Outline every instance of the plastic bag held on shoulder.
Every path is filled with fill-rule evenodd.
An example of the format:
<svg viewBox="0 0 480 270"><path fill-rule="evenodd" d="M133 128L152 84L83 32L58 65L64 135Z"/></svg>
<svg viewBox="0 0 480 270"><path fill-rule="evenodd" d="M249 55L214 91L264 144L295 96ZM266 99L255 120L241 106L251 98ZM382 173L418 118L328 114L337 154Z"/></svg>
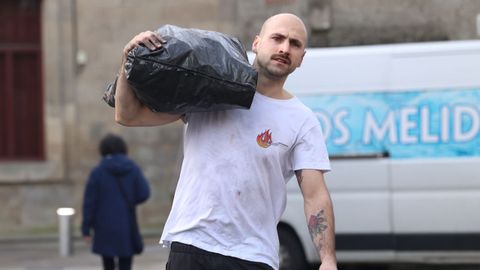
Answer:
<svg viewBox="0 0 480 270"><path fill-rule="evenodd" d="M166 25L156 30L166 42L159 50L151 51L142 45L129 52L125 66L127 81L132 87L138 99L153 111L180 114L188 112L209 111L239 108L250 108L256 88L257 78L257 72L249 63L244 47L239 40L218 32L195 29L186 29L171 25ZM108 86L103 98L111 107L115 106L114 94L115 84Z"/></svg>

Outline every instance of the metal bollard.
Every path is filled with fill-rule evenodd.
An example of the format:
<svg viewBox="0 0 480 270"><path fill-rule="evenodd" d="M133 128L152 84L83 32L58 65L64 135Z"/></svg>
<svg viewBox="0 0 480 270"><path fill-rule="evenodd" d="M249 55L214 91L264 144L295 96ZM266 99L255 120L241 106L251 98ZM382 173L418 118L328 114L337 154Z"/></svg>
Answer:
<svg viewBox="0 0 480 270"><path fill-rule="evenodd" d="M59 220L59 252L60 256L66 257L67 256L71 256L73 253L72 229L71 218L75 213L75 210L72 208L58 208L57 213Z"/></svg>

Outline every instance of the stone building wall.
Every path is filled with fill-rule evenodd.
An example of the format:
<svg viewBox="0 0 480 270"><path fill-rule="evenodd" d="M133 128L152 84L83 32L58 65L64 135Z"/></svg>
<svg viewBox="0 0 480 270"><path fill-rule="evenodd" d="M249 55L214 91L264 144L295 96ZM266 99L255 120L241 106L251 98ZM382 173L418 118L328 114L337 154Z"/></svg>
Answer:
<svg viewBox="0 0 480 270"><path fill-rule="evenodd" d="M312 46L339 46L373 44L433 41L468 39L477 39L477 15L480 11L480 2L473 0L453 0L449 1L427 0L404 0L400 1L388 0L311 0L311 7L323 2L329 2L330 26L326 30L312 28Z"/></svg>
<svg viewBox="0 0 480 270"><path fill-rule="evenodd" d="M42 0L45 130L46 160L41 162L16 162L0 163L0 238L20 234L30 234L56 231L55 208L62 206L71 206L77 210L74 226L79 227L84 184L90 170L98 161L97 144L101 137L110 131L123 135L129 146L129 154L142 168L152 187L152 198L139 209L142 227L159 232L168 212L181 161L181 139L184 126L180 122L161 127L127 128L114 123L113 110L103 103L101 96L107 83L112 80L119 67L122 49L128 40L141 31L155 29L165 23L219 31L239 37L248 49L266 17L281 12L290 12L299 15L306 23L310 33L310 47L338 46L465 39L477 39L477 15L480 11L480 1L473 0L287 0L106 0Z"/></svg>

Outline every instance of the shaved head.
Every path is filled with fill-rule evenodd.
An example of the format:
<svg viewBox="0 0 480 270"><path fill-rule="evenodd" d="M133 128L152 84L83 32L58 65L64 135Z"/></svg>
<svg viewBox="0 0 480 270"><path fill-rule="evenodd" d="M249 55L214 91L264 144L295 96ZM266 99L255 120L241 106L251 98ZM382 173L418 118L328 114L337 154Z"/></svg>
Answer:
<svg viewBox="0 0 480 270"><path fill-rule="evenodd" d="M304 56L306 52L307 40L307 31L305 26L301 19L295 15L287 13L283 13L272 16L265 21L259 33L255 38L252 44L252 50L256 55L253 65L258 71L260 78L265 79L271 82L274 81L284 83L288 75L301 65Z"/></svg>
<svg viewBox="0 0 480 270"><path fill-rule="evenodd" d="M294 28L298 28L300 31L304 36L303 42L306 44L308 39L308 36L306 27L302 20L297 16L293 14L289 13L282 13L270 17L266 20L262 26L259 36L262 37L271 29L269 28L274 28L278 26L279 24L283 25L287 24L291 27Z"/></svg>

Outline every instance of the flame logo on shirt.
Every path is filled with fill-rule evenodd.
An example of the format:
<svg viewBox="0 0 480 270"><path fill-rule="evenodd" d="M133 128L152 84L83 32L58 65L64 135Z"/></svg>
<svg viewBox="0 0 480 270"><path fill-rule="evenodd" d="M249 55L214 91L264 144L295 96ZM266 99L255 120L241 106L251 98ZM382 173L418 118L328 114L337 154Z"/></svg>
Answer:
<svg viewBox="0 0 480 270"><path fill-rule="evenodd" d="M266 130L265 132L261 133L257 136L257 142L259 146L263 148L267 148L272 145L272 132L271 134L270 130Z"/></svg>

